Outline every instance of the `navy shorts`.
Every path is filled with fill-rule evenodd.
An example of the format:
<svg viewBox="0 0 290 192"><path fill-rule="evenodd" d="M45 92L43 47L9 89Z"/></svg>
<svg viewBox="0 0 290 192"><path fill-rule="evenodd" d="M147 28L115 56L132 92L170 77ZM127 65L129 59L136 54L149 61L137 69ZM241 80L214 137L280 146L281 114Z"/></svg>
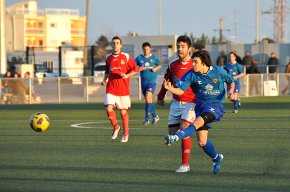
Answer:
<svg viewBox="0 0 290 192"><path fill-rule="evenodd" d="M156 83L152 84L142 84L142 92L145 97L146 93L146 92L150 91L150 92L154 93L156 88Z"/></svg>

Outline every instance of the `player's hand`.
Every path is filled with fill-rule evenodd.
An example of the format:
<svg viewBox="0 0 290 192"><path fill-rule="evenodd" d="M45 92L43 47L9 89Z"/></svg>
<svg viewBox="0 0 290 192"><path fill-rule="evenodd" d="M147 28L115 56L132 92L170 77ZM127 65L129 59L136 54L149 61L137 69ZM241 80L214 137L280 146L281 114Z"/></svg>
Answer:
<svg viewBox="0 0 290 192"><path fill-rule="evenodd" d="M163 100L161 100L157 99L157 104L161 106L164 106L165 105L165 101Z"/></svg>
<svg viewBox="0 0 290 192"><path fill-rule="evenodd" d="M105 86L106 85L106 81L104 79L101 83L102 86Z"/></svg>
<svg viewBox="0 0 290 192"><path fill-rule="evenodd" d="M171 82L168 80L164 79L164 83L163 84L164 88L168 90L171 86L172 88Z"/></svg>
<svg viewBox="0 0 290 192"><path fill-rule="evenodd" d="M229 101L233 101L234 100L234 96L233 93L229 92L228 91L227 96Z"/></svg>
<svg viewBox="0 0 290 192"><path fill-rule="evenodd" d="M128 75L124 73L123 73L119 76L123 77L121 78L124 79L128 78Z"/></svg>

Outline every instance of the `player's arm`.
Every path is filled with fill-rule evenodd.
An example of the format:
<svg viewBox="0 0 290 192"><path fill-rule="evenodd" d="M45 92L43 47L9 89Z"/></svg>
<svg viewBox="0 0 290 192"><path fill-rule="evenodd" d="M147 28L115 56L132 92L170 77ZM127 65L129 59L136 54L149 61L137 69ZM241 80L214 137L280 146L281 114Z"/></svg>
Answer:
<svg viewBox="0 0 290 192"><path fill-rule="evenodd" d="M161 87L161 88L158 94L157 95L157 104L163 106L165 103L164 99L167 91L167 89L165 89L163 83ZM170 67L168 67L166 72L164 76L164 79L169 80L173 79L172 78L172 74L169 68Z"/></svg>
<svg viewBox="0 0 290 192"><path fill-rule="evenodd" d="M105 72L103 80L101 83L102 86L106 85L108 80L109 74L109 65L107 61L106 60Z"/></svg>
<svg viewBox="0 0 290 192"><path fill-rule="evenodd" d="M121 73L120 76L124 79L129 78L137 74L138 72L138 67L134 60L130 57L129 58L129 59L127 63L130 69L129 73L125 74L127 73Z"/></svg>
<svg viewBox="0 0 290 192"><path fill-rule="evenodd" d="M154 67L150 70L153 72L156 72L162 68L162 65L158 65Z"/></svg>
<svg viewBox="0 0 290 192"><path fill-rule="evenodd" d="M229 84L228 85L230 88L228 92L227 91L227 96L230 101L234 100L234 95L233 94L235 85L234 81Z"/></svg>
<svg viewBox="0 0 290 192"><path fill-rule="evenodd" d="M241 78L245 76L245 73L244 73L242 68L241 65L238 65L238 75L233 76L233 77L235 80L239 78Z"/></svg>
<svg viewBox="0 0 290 192"><path fill-rule="evenodd" d="M165 79L163 84L164 88L168 90L172 93L176 95L181 95L185 92L184 91L177 87L173 87L173 86L170 81L166 80Z"/></svg>

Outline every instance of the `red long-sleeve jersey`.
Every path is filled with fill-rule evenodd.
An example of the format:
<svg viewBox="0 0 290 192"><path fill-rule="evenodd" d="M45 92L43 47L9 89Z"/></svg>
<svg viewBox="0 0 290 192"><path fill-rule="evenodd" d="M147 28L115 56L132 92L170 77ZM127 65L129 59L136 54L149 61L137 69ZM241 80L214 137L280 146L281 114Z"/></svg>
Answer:
<svg viewBox="0 0 290 192"><path fill-rule="evenodd" d="M186 62L182 62L177 58L170 63L164 76L164 79L169 80L174 87L176 82L175 83L174 77L178 79L180 79L184 74L190 70L192 70L193 66L192 59ZM196 103L196 96L191 87L188 87L184 93L184 94L180 96L173 94L173 98L178 101L187 102L191 102ZM162 86L157 96L158 100L164 100L167 90Z"/></svg>

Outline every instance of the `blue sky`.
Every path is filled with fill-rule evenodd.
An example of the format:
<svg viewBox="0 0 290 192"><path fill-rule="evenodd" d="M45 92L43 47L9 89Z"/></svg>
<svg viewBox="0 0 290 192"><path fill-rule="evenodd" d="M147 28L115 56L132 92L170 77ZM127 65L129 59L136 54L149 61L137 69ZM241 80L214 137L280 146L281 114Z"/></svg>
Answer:
<svg viewBox="0 0 290 192"><path fill-rule="evenodd" d="M219 32L214 30L219 29L219 18L223 17L223 34L226 38L237 42L254 43L256 34L255 15L256 0L204 0L200 1L194 0L161 0L162 8L162 24L160 29L159 24L160 19L159 14L159 0L90 0L89 31L89 42L92 43L102 34L110 38L115 35L127 35L129 31L136 32L140 35L159 35L160 33L164 35L180 35L186 33L192 33L196 37L200 37L202 33L210 37L219 36ZM273 15L267 14L262 14L262 10L270 10L274 5L274 0L259 0L259 38L266 36L273 38L274 29L273 20ZM39 9L50 8L63 8L76 9L80 10L81 15L85 15L86 4L86 0L38 0ZM7 6L21 0L5 0ZM290 43L290 33L287 31L287 42ZM285 2L290 6L290 1ZM287 24L289 26L289 18Z"/></svg>

